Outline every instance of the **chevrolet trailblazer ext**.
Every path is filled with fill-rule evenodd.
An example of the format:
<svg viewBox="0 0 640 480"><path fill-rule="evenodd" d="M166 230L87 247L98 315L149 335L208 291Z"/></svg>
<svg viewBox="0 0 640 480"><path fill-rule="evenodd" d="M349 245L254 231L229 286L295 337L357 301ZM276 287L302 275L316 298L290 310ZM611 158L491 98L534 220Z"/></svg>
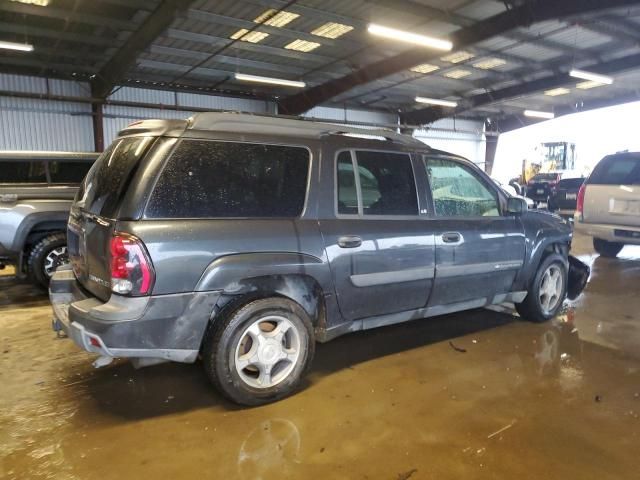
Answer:
<svg viewBox="0 0 640 480"><path fill-rule="evenodd" d="M192 363L200 356L209 379L227 397L240 404L255 405L277 400L293 392L313 358L315 341L327 341L345 333L504 302L514 302L522 318L543 322L559 312L567 291L571 229L562 219L547 213L528 211L523 199L508 197L492 180L470 162L391 131L373 131L285 118L232 113L201 113L185 121L142 121L128 126L96 162L82 184L72 207L68 225L68 246L71 265L57 270L49 287L55 315L54 328L64 330L82 349L100 354L97 364L105 364L115 357L128 357L141 366L163 360Z"/></svg>

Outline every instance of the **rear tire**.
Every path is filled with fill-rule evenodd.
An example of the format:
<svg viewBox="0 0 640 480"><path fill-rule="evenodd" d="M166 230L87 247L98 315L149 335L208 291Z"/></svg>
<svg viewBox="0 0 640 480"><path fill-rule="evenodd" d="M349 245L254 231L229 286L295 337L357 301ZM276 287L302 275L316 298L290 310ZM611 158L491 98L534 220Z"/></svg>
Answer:
<svg viewBox="0 0 640 480"><path fill-rule="evenodd" d="M568 280L567 259L561 255L554 253L549 255L542 260L529 289L527 296L523 302L515 305L517 311L523 319L538 323L546 321L554 317L561 308L566 296Z"/></svg>
<svg viewBox="0 0 640 480"><path fill-rule="evenodd" d="M597 253L604 257L609 258L615 258L620 252L624 246L624 244L617 242L612 242L597 238L593 238L593 246Z"/></svg>
<svg viewBox="0 0 640 480"><path fill-rule="evenodd" d="M48 235L37 242L33 247L28 255L27 266L29 277L36 283L47 289L51 277L57 268L62 265L68 263L67 243L66 234L63 232L56 232Z"/></svg>
<svg viewBox="0 0 640 480"><path fill-rule="evenodd" d="M215 387L228 399L242 405L255 406L277 401L293 393L297 388L314 355L315 344L311 320L304 310L295 302L279 297L254 300L215 320L208 330L203 341L202 358L206 374Z"/></svg>

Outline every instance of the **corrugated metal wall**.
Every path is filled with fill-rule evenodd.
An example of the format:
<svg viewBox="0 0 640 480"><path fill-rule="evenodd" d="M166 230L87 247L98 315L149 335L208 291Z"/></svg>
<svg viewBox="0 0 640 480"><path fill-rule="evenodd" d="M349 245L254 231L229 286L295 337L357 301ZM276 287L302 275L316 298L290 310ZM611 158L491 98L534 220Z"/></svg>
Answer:
<svg viewBox="0 0 640 480"><path fill-rule="evenodd" d="M0 150L50 150L93 151L94 144L90 105L85 103L51 101L47 100L4 97L0 96ZM0 74L0 90L70 96L88 96L89 86L85 83L71 81L47 79L34 77L4 74Z"/></svg>
<svg viewBox="0 0 640 480"><path fill-rule="evenodd" d="M135 120L154 118L171 119L186 119L194 113L187 109L192 107L216 110L230 110L261 113L274 113L275 105L271 102L257 100L167 91L124 87L117 90L109 99L123 101L158 105L158 108L146 108L106 105L103 110L104 118L104 133L105 145L109 143L117 136L117 132ZM180 106L186 110L168 110L165 106Z"/></svg>
<svg viewBox="0 0 640 480"><path fill-rule="evenodd" d="M307 118L311 118L326 121L336 121L342 123L350 123L366 125L391 127L397 125L398 115L380 112L360 110L346 109L331 107L315 107L302 115Z"/></svg>
<svg viewBox="0 0 640 480"><path fill-rule="evenodd" d="M0 97L0 149L92 151L94 147L91 107L88 103L69 102L5 97ZM151 118L186 118L193 114L188 108L243 111L261 113L275 113L274 102L248 99L126 87L121 87L108 99L158 106L153 108L107 105L103 108L105 145L110 143L121 129L136 120ZM429 145L461 155L479 164L484 164L485 146L482 122L445 119L437 122L428 130L416 131L415 136ZM90 97L90 89L88 83L16 75L0 74L0 90L81 97ZM306 113L305 117L328 121L352 123L364 126L396 126L397 116L392 113L325 107L316 107ZM166 106L180 106L186 110L169 110Z"/></svg>
<svg viewBox="0 0 640 480"><path fill-rule="evenodd" d="M436 122L427 130L415 130L414 137L424 142L433 148L444 150L464 157L484 168L486 142L483 122L468 120L443 119Z"/></svg>

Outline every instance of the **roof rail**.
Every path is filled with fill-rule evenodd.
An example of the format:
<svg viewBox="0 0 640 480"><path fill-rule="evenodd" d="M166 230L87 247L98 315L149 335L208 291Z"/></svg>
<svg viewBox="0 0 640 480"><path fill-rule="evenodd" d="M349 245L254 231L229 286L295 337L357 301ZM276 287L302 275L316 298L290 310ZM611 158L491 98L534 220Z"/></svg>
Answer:
<svg viewBox="0 0 640 480"><path fill-rule="evenodd" d="M366 139L384 140L404 145L429 149L426 144L412 137L400 134L389 129L372 129L364 127L360 128L353 126L314 119L267 114L255 113L227 112L204 112L196 114L189 119L188 129L201 130L212 130L230 132L238 131L280 135L294 135L315 138L319 138L329 135L340 135Z"/></svg>

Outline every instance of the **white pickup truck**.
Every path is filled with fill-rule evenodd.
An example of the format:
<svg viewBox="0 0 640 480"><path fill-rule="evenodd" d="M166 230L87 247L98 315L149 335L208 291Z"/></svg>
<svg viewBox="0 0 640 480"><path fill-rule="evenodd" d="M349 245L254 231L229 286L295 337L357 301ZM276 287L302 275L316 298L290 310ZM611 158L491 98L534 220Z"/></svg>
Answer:
<svg viewBox="0 0 640 480"><path fill-rule="evenodd" d="M640 153L623 152L604 157L597 165L578 193L577 207L574 219L574 227L576 231L593 237L593 244L596 251L605 257L615 257L625 245L640 245Z"/></svg>

